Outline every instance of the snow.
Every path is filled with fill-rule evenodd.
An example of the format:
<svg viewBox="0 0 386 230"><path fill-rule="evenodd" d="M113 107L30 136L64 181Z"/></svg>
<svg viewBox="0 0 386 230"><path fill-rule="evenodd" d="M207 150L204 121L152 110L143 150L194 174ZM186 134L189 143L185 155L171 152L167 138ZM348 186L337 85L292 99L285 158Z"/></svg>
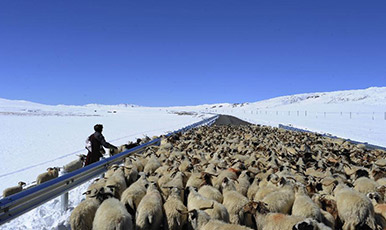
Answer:
<svg viewBox="0 0 386 230"><path fill-rule="evenodd" d="M104 135L109 142L116 145L121 145L144 135L152 136L164 134L188 125L210 116L214 113L231 114L252 123L275 126L283 124L318 132L325 133L382 146L386 146L386 87L374 87L366 89L330 92L310 93L279 97L257 102L236 104L225 103L209 105L168 107L163 108L145 107L130 104L110 105L91 104L82 106L59 105L55 106L43 105L26 101L20 101L0 99L0 189L17 185L18 180L30 183L36 180L36 176L49 167L61 166L77 158L76 154L85 153L84 145L85 140L93 131L93 126L98 123L104 124ZM70 191L70 210L64 213L60 212L60 198L56 198L12 221L1 226L0 229L68 229L68 219L72 209L83 199L82 195L90 181Z"/></svg>

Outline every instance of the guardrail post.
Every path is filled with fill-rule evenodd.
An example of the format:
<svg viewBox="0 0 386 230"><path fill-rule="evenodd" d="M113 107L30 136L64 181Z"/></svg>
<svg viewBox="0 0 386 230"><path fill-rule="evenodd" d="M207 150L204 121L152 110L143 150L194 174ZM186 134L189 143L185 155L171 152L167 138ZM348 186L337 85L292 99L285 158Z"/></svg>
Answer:
<svg viewBox="0 0 386 230"><path fill-rule="evenodd" d="M68 210L68 203L69 197L68 192L66 192L62 194L61 197L61 208L62 212L64 212ZM63 170L61 173L61 176L67 174L67 172Z"/></svg>
<svg viewBox="0 0 386 230"><path fill-rule="evenodd" d="M386 120L386 111L384 114L384 120Z"/></svg>
<svg viewBox="0 0 386 230"><path fill-rule="evenodd" d="M350 112L350 120L352 117L352 112Z"/></svg>

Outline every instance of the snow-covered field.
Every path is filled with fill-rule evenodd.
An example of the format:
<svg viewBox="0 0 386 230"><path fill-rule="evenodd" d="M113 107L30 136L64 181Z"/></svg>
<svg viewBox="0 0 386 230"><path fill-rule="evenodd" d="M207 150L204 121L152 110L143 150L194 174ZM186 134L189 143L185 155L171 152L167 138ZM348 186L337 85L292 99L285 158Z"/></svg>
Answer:
<svg viewBox="0 0 386 230"><path fill-rule="evenodd" d="M107 140L116 146L146 135L150 136L164 134L198 121L212 113L230 114L250 122L274 126L281 124L290 124L297 127L378 145L386 146L386 87L361 90L339 91L335 92L303 94L275 98L259 102L238 104L224 104L159 108L142 107L124 104L113 106L101 105L71 106L60 105L56 106L49 106L23 101L15 101L0 99L0 189L16 185L18 181L24 181L28 183L35 181L38 174L44 172L47 167L61 166L76 158L76 154L85 153L84 144L85 139L93 132L93 126L97 123L102 123L104 127L104 134ZM68 229L68 219L71 209L65 213L60 212L60 200L57 198L0 227L0 229ZM81 194L89 184L87 183L70 192L70 208L75 206L84 198ZM178 115L172 112L196 112L193 114Z"/></svg>

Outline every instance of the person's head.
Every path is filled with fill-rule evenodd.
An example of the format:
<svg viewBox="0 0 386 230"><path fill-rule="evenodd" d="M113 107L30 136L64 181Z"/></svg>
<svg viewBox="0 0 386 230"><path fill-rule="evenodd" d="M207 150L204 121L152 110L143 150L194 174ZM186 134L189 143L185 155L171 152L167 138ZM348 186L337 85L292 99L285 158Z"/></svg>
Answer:
<svg viewBox="0 0 386 230"><path fill-rule="evenodd" d="M101 124L97 124L94 126L94 130L97 132L100 132L101 133L103 129L103 125Z"/></svg>

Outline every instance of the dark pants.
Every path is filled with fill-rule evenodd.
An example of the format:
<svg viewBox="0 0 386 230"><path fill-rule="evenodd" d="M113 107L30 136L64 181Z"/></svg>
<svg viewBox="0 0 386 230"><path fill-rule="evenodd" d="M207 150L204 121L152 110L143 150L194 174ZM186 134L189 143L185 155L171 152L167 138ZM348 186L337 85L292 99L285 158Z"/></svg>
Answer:
<svg viewBox="0 0 386 230"><path fill-rule="evenodd" d="M88 152L85 163L84 167L85 166L86 166L90 164L94 163L100 160L101 154L99 153L92 152Z"/></svg>

